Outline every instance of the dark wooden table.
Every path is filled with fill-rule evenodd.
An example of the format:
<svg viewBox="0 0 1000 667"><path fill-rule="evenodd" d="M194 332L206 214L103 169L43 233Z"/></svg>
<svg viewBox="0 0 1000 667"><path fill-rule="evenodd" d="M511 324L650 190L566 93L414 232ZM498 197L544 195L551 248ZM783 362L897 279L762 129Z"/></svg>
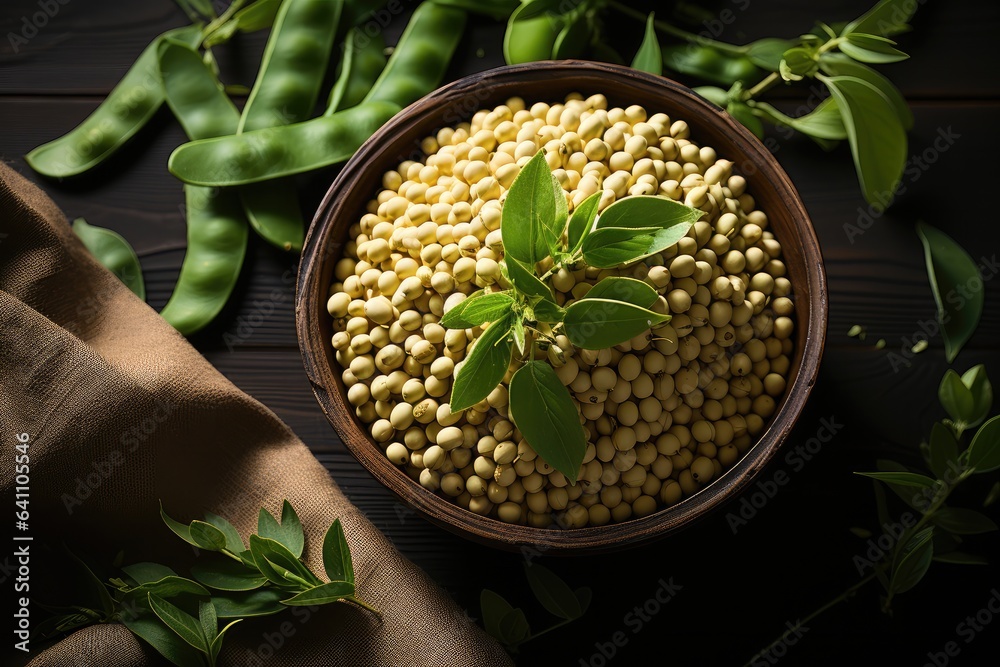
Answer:
<svg viewBox="0 0 1000 667"><path fill-rule="evenodd" d="M853 560L868 548L849 528L876 526L872 486L851 471L871 469L876 458L890 455L916 464L918 443L941 413L935 389L947 365L939 336L907 367L894 369L888 358L935 316L914 223L921 218L947 231L977 258L995 259L1000 241L996 210L996 156L1000 154L1000 77L996 76L995 36L1000 28L1000 4L987 0L960 0L921 7L911 33L898 38L911 60L883 68L909 99L916 118L909 151L926 165L907 173L905 194L860 237L849 238L844 225L856 224L865 207L846 146L827 155L803 138L779 139L776 154L799 188L821 239L830 286L829 338L818 387L785 452L759 479L788 479L735 535L726 514L741 510L738 501L680 535L641 549L580 559L541 559L574 586L592 587L594 601L584 618L523 646L521 664L605 665L597 649L621 632L626 642L607 663L650 659L677 664L741 664L786 628L858 580ZM0 15L0 149L4 160L43 186L71 218L79 216L124 234L141 256L151 306L162 308L177 276L186 243L180 184L165 170L167 155L184 137L165 110L122 153L90 175L66 182L48 182L29 170L22 157L28 150L69 130L95 108L151 37L185 20L170 0L81 2L5 0ZM255 240L233 302L212 328L191 340L224 375L275 411L306 442L349 496L392 541L477 617L480 589L491 587L525 608L536 629L553 622L530 596L521 569L522 555L491 551L438 529L404 507L349 455L315 403L301 365L293 327L293 258ZM919 588L898 598L893 618L881 615L875 586L813 621L781 660L784 664L927 664L953 640L961 651L956 658L938 655L936 664L994 664L1000 641L1000 618L971 633L958 624L981 611L1000 586L1000 568L936 565ZM703 4L715 14L729 7L736 19L721 29L721 38L738 43L764 36L794 36L810 28L814 20L849 20L869 6L867 0L798 2L787 0L712 0ZM986 310L978 331L953 366L960 371L982 361L1000 383L1000 280L986 281ZM464 39L450 76L455 77L501 64L501 27L480 19ZM224 49L221 59L227 82L251 84L265 36L256 34ZM842 425L833 440L804 458L794 452L816 434L825 419ZM335 171L302 178L305 207L313 211ZM682 586L673 600L652 616L638 610L656 595L662 579ZM979 505L992 480L975 479L958 497L969 506ZM996 537L968 538L968 549L1000 558ZM801 88L775 92L792 110L801 102ZM865 343L845 335L854 323L868 327ZM385 30L393 44L404 24L405 12ZM941 135L954 137L944 151L934 141ZM884 351L872 346L880 336L888 342ZM45 5L54 16L38 19Z"/></svg>

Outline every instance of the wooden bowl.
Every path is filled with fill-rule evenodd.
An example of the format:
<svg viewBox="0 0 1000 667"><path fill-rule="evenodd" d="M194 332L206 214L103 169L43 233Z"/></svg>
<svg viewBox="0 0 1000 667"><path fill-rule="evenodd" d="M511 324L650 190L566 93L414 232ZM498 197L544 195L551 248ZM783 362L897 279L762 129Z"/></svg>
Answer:
<svg viewBox="0 0 1000 667"><path fill-rule="evenodd" d="M320 206L306 240L297 281L296 328L305 368L320 406L351 452L378 480L437 525L478 542L512 550L528 545L548 553L581 553L616 550L663 537L737 496L782 446L803 408L817 376L824 344L827 315L827 291L821 253L813 227L791 181L762 143L730 116L672 80L609 64L577 61L555 61L497 68L456 81L411 105L382 127L342 169ZM537 101L557 102L573 91L588 95L603 92L613 106L642 105L651 113L662 112L689 123L692 141L715 148L719 156L734 161L734 172L744 175L759 208L766 212L775 235L781 241L795 302L796 338L788 388L765 432L736 464L698 493L652 515L606 526L564 530L512 525L473 513L423 488L387 459L381 448L370 439L347 400L331 344L333 322L326 309L329 286L351 224L359 220L369 200L377 194L383 173L411 157L420 157L420 140L443 127L469 120L475 111L520 95L530 104Z"/></svg>

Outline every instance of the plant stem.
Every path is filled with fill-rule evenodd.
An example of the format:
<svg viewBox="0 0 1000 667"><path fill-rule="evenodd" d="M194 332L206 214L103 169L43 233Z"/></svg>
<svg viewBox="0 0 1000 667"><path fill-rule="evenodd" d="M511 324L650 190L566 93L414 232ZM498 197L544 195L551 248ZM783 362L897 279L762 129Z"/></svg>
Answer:
<svg viewBox="0 0 1000 667"><path fill-rule="evenodd" d="M657 30L700 46L708 46L732 55L744 55L747 50L747 46L740 46L718 41L684 30L662 20L654 20L654 25ZM611 0L609 6L628 16L644 22L648 19L646 14L615 0Z"/></svg>
<svg viewBox="0 0 1000 667"><path fill-rule="evenodd" d="M856 594L863 587L876 578L876 573L873 572L862 579L796 623L797 626L802 626L812 621L831 608L842 602L846 602ZM757 658L766 653L783 641L783 636L780 636L761 650L745 663L744 667L751 667Z"/></svg>
<svg viewBox="0 0 1000 667"><path fill-rule="evenodd" d="M742 93L741 98L745 101L753 98L756 96L761 94L781 81L780 75L775 72L770 73L770 74L755 85Z"/></svg>
<svg viewBox="0 0 1000 667"><path fill-rule="evenodd" d="M209 36L220 28L224 24L230 20L234 14L242 8L246 4L247 0L233 0L227 9L218 17L208 24L202 32L202 41L205 41Z"/></svg>
<svg viewBox="0 0 1000 667"><path fill-rule="evenodd" d="M344 599L361 607L376 615L380 622L383 618L380 611L363 600L352 595L350 596L346 596Z"/></svg>

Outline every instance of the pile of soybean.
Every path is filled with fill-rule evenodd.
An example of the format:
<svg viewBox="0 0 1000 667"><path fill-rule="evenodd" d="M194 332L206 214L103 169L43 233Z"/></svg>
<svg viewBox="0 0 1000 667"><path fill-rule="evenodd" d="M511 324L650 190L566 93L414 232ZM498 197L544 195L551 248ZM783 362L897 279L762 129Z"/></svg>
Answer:
<svg viewBox="0 0 1000 667"><path fill-rule="evenodd" d="M344 257L338 262L327 308L336 326L332 342L351 404L387 457L420 483L475 513L533 527L602 525L648 515L697 492L731 466L755 443L785 391L793 345L793 300L780 245L731 162L690 140L688 123L636 106L610 109L604 95L573 95L563 103L526 105L520 97L474 115L470 123L442 129L422 142L423 162L409 160L383 175L381 190L351 230ZM608 350L577 350L563 334L541 355L547 357L579 406L589 445L575 485L539 457L509 418L507 383L521 362L516 352L504 383L480 403L456 415L447 402L456 367L482 329L446 330L438 319L473 291L505 289L500 225L504 195L522 167L540 148L565 191L570 210L594 192L602 191L601 210L623 196L660 194L706 212L682 241L662 253L612 271L580 266L554 273L549 283L559 304L580 298L604 276L619 275L645 280L662 295L652 309L673 314L672 323Z"/></svg>

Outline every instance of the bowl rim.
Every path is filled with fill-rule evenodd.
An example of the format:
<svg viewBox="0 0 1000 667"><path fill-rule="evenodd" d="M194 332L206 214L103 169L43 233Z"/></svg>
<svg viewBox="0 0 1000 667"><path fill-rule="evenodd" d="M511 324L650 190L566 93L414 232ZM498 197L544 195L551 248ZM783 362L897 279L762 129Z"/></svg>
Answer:
<svg viewBox="0 0 1000 667"><path fill-rule="evenodd" d="M459 79L442 87L401 111L371 136L341 170L326 193L308 230L298 269L295 298L296 333L307 376L320 408L352 454L376 479L431 522L474 541L508 550L532 548L553 554L579 554L612 551L656 540L690 525L694 520L720 508L748 486L786 441L816 382L825 342L828 311L827 285L821 250L812 222L791 180L764 144L733 118L676 81L622 66L588 61L567 60L498 67ZM582 75L622 79L628 83L657 88L664 98L684 98L686 104L702 108L704 125L719 124L730 136L741 158L752 161L787 209L800 236L807 284L795 290L809 301L808 318L797 317L798 326L807 325L801 352L796 345L792 369L798 368L766 429L731 468L698 492L669 507L646 516L612 524L564 530L509 524L474 513L423 487L389 460L371 438L361 429L324 350L330 344L320 333L320 317L324 316L328 286L317 285L324 261L333 261L341 244L329 239L338 205L337 194L358 184L371 165L387 158L387 140L437 114L446 105L476 92L484 84L510 84L525 76L576 77ZM323 369L334 382L329 387Z"/></svg>

